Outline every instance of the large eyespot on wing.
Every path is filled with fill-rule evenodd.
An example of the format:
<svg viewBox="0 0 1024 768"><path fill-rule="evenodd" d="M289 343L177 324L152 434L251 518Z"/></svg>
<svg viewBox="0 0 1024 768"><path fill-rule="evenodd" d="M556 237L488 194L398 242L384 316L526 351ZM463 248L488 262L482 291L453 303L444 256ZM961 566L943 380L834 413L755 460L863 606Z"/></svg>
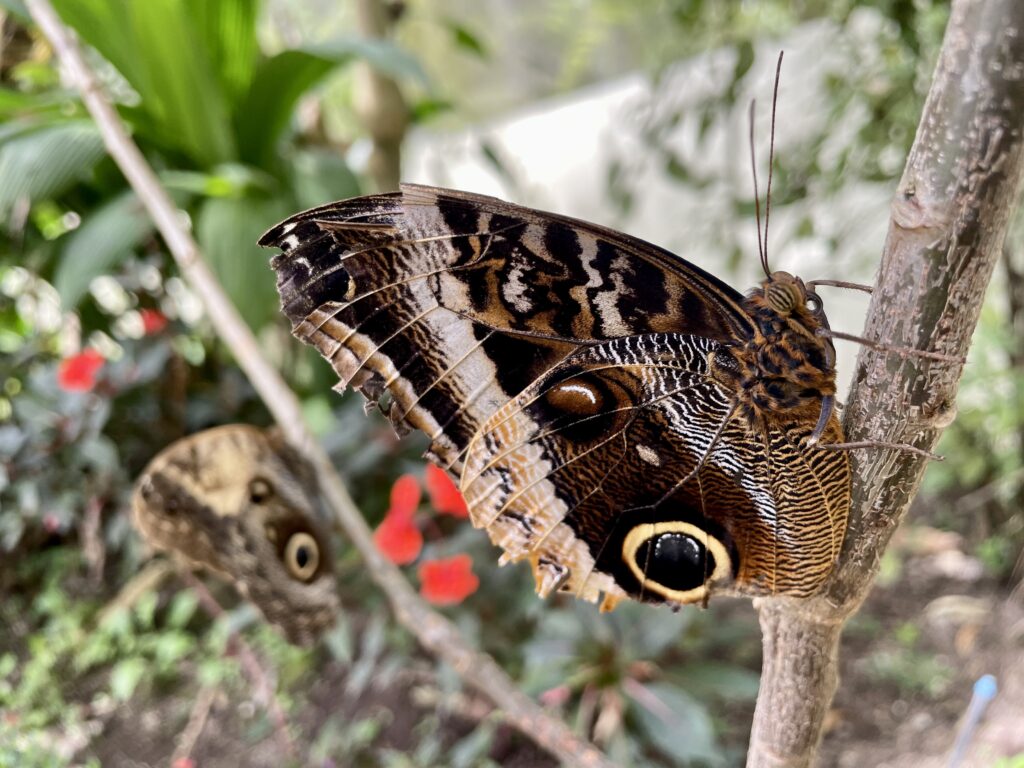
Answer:
<svg viewBox="0 0 1024 768"><path fill-rule="evenodd" d="M386 389L392 395L391 420L423 430L432 440L431 452L443 464L459 471L462 453L479 426L504 404L574 351L582 343L662 330L689 333L725 341L745 337L751 330L738 293L698 268L650 244L592 224L516 206L488 197L404 184L401 192L344 201L301 213L274 227L259 242L282 250L273 260L283 307L297 337L316 347L338 372L343 387L350 384L375 402Z"/></svg>
<svg viewBox="0 0 1024 768"><path fill-rule="evenodd" d="M154 458L138 480L133 498L133 519L142 536L152 545L228 580L294 643L307 645L335 621L339 608L327 539L317 523L318 492L313 471L272 432L268 433L245 425L230 425L201 432L172 444Z"/></svg>
<svg viewBox="0 0 1024 768"><path fill-rule="evenodd" d="M733 412L732 395L709 375L707 356L719 346L707 339L666 334L621 339L582 349L490 418L470 446L461 480L472 521L505 550L504 561L530 560L542 596L558 588L611 608L621 598L676 604L703 603L714 591L750 594L807 594L825 577L835 557L845 520L844 492L833 451L807 451L804 442L814 426L764 435L752 432ZM796 451L802 469L773 468L768 451Z"/></svg>

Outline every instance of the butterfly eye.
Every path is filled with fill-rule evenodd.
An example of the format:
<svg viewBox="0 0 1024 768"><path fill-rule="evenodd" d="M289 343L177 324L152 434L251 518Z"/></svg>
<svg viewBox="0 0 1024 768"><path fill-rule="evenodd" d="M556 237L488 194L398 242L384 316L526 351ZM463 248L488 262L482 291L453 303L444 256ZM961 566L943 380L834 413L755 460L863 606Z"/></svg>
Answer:
<svg viewBox="0 0 1024 768"><path fill-rule="evenodd" d="M821 312L823 306L820 298L815 294L808 294L806 298L805 306L811 313L816 314Z"/></svg>
<svg viewBox="0 0 1024 768"><path fill-rule="evenodd" d="M309 581L318 570L320 559L319 547L316 541L309 533L300 532L292 535L289 539L285 548L284 556L285 564L292 576L302 581Z"/></svg>
<svg viewBox="0 0 1024 768"><path fill-rule="evenodd" d="M264 504L274 493L273 488L269 481L261 477L256 477L250 481L248 488L249 496L250 501L255 504Z"/></svg>

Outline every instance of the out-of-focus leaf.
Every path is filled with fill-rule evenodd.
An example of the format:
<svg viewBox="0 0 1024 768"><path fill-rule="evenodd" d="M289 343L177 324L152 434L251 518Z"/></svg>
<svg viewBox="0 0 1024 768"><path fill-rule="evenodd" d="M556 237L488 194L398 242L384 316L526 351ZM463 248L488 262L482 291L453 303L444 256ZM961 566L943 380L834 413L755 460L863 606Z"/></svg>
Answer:
<svg viewBox="0 0 1024 768"><path fill-rule="evenodd" d="M756 698L759 686L759 674L744 668L705 660L699 662L673 668L670 673L672 680L694 697L703 701L716 697L731 701L750 701Z"/></svg>
<svg viewBox="0 0 1024 768"><path fill-rule="evenodd" d="M57 195L86 174L103 157L104 151L101 137L93 124L86 121L74 121L66 123L46 126L23 133L4 142L0 148L0 220L6 220L13 205L21 198L32 202Z"/></svg>
<svg viewBox="0 0 1024 768"><path fill-rule="evenodd" d="M0 0L0 8L2 8L23 21L28 21L32 18L22 0Z"/></svg>
<svg viewBox="0 0 1024 768"><path fill-rule="evenodd" d="M389 41L351 38L343 38L284 51L263 61L258 67L248 92L233 117L242 160L258 165L265 165L276 143L290 122L292 113L299 98L335 67L359 58L367 61L383 72L401 80L413 80L428 88L429 82L418 60Z"/></svg>
<svg viewBox="0 0 1024 768"><path fill-rule="evenodd" d="M62 239L66 241L55 270L54 282L65 308L74 308L85 294L92 279L106 272L124 258L153 231L153 224L134 193L129 191L115 197L88 214L78 229Z"/></svg>
<svg viewBox="0 0 1024 768"><path fill-rule="evenodd" d="M167 188L201 195L205 197L242 197L275 191L279 186L279 182L271 176L251 166L231 163L218 166L209 173L194 171L166 171L160 174L160 179Z"/></svg>
<svg viewBox="0 0 1024 768"><path fill-rule="evenodd" d="M263 232L287 215L287 206L279 199L241 198L210 198L203 203L198 213L196 229L198 240L211 266L237 308L252 328L259 329L275 317L279 305L267 251L257 246L256 242Z"/></svg>
<svg viewBox="0 0 1024 768"><path fill-rule="evenodd" d="M197 31L203 39L214 71L220 78L222 90L229 103L234 104L246 93L253 77L259 54L259 49L256 37L257 19L261 3L257 0L185 0L190 15Z"/></svg>
<svg viewBox="0 0 1024 768"><path fill-rule="evenodd" d="M228 105L207 48L210 36L201 32L188 4L178 0L56 0L55 4L63 20L116 67L140 96L140 105L130 111L135 117L137 130L145 132L155 142L185 154L202 167L233 160L235 151L228 115ZM219 8L222 3L210 3Z"/></svg>
<svg viewBox="0 0 1024 768"><path fill-rule="evenodd" d="M0 88L0 119L7 120L20 117L31 116L36 119L42 116L59 115L67 104L67 98L65 94L51 91L42 93L28 93L8 88Z"/></svg>
<svg viewBox="0 0 1024 768"><path fill-rule="evenodd" d="M125 701L131 697L138 684L147 670L147 665L143 658L126 658L116 664L111 671L110 680L111 693L116 700Z"/></svg>
<svg viewBox="0 0 1024 768"><path fill-rule="evenodd" d="M660 751L680 762L699 760L718 765L722 759L715 740L713 725L707 709L694 699L676 687L660 683L642 685L638 683L636 691L627 691L636 705L634 709L640 725Z"/></svg>
<svg viewBox="0 0 1024 768"><path fill-rule="evenodd" d="M476 34L475 34L465 26L457 21L449 18L446 23L452 35L452 39L455 45L482 59L488 58L488 52L486 47Z"/></svg>
<svg viewBox="0 0 1024 768"><path fill-rule="evenodd" d="M335 66L336 62L300 50L287 50L267 59L258 66L249 91L242 100L234 116L235 130L238 140L240 157L243 161L262 166L272 154L276 143L290 122L292 113L299 98Z"/></svg>
<svg viewBox="0 0 1024 768"><path fill-rule="evenodd" d="M360 192L358 180L338 152L322 149L309 149L296 152L290 160L289 165L292 175L292 187L299 207L303 209L321 205L327 202L356 196Z"/></svg>

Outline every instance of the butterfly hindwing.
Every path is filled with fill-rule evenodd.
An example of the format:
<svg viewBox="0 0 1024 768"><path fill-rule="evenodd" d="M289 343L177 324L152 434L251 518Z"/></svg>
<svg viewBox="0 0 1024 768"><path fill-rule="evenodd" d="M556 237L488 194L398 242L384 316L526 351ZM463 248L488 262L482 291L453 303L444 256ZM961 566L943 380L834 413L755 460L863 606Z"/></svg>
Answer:
<svg viewBox="0 0 1024 768"><path fill-rule="evenodd" d="M476 526L485 527L511 560L530 559L542 595L557 587L587 600L623 598L678 604L703 601L712 591L805 594L814 589L833 563L842 535L849 486L844 484L846 455L821 451L802 457L811 428L753 433L740 420L732 419L733 397L710 373L708 359L721 345L708 339L671 333L624 338L581 349L495 414L479 431L469 450L461 484ZM772 462L804 462L799 473L773 471Z"/></svg>

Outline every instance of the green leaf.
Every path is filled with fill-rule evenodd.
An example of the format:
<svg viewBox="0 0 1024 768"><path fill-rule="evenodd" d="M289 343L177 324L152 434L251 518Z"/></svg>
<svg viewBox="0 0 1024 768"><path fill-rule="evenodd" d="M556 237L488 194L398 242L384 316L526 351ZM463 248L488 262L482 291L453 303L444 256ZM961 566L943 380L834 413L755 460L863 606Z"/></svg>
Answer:
<svg viewBox="0 0 1024 768"><path fill-rule="evenodd" d="M130 658L118 662L113 668L110 675L110 687L112 696L119 701L126 701L131 697L146 671L147 666L144 660L140 658Z"/></svg>
<svg viewBox="0 0 1024 768"><path fill-rule="evenodd" d="M220 79L222 91L229 102L233 105L246 93L253 77L260 52L256 35L258 17L261 3L257 0L185 0L192 20L208 51L212 67Z"/></svg>
<svg viewBox="0 0 1024 768"><path fill-rule="evenodd" d="M358 179L338 152L322 149L309 149L295 152L290 159L289 166L292 176L292 186L298 207L304 209L321 205L328 201L345 199L359 195L360 191Z"/></svg>
<svg viewBox="0 0 1024 768"><path fill-rule="evenodd" d="M140 97L140 105L128 111L136 120L136 129L154 142L184 154L201 167L234 160L235 150L228 117L228 104L214 66L218 54L208 50L212 35L199 27L209 12L193 18L191 6L182 0L57 0L55 4L64 21L117 68Z"/></svg>
<svg viewBox="0 0 1024 768"><path fill-rule="evenodd" d="M199 242L211 266L231 299L249 325L257 330L272 320L277 314L279 303L269 262L269 253L255 244L264 231L287 215L288 209L281 199L241 198L210 198L203 203L198 213L196 231Z"/></svg>
<svg viewBox="0 0 1024 768"><path fill-rule="evenodd" d="M399 80L414 80L429 89L429 81L418 60L389 41L352 38L343 38L284 51L260 62L248 92L234 115L235 130L238 140L240 158L247 162L266 167L277 142L288 126L298 99L336 67L358 58L365 60L381 71Z"/></svg>
<svg viewBox="0 0 1024 768"><path fill-rule="evenodd" d="M482 59L487 59L489 54L485 46L479 38L465 26L454 20L448 19L447 24L451 32L453 41L455 45Z"/></svg>
<svg viewBox="0 0 1024 768"><path fill-rule="evenodd" d="M193 617L198 606L198 598L193 590L179 590L172 599L168 611L166 622L169 627L181 629L185 627Z"/></svg>
<svg viewBox="0 0 1024 768"><path fill-rule="evenodd" d="M0 220L6 220L16 202L23 199L31 203L58 195L87 174L104 155L102 140L94 125L86 121L73 121L21 132L0 144Z"/></svg>
<svg viewBox="0 0 1024 768"><path fill-rule="evenodd" d="M636 705L635 710L639 723L654 745L662 752L680 762L699 760L718 764L722 757L715 741L713 725L707 709L680 689L665 683L654 683L647 685L636 683L633 690L626 690Z"/></svg>
<svg viewBox="0 0 1024 768"><path fill-rule="evenodd" d="M257 69L248 93L242 100L234 118L240 158L245 162L265 166L273 153L276 143L290 123L292 113L299 98L331 70L337 63L319 56L296 50L287 50L262 62Z"/></svg>
<svg viewBox="0 0 1024 768"><path fill-rule="evenodd" d="M92 279L107 272L118 264L153 232L153 224L133 192L129 191L117 196L87 214L79 228L61 240L65 243L55 269L54 284L65 308L74 309L85 294Z"/></svg>

